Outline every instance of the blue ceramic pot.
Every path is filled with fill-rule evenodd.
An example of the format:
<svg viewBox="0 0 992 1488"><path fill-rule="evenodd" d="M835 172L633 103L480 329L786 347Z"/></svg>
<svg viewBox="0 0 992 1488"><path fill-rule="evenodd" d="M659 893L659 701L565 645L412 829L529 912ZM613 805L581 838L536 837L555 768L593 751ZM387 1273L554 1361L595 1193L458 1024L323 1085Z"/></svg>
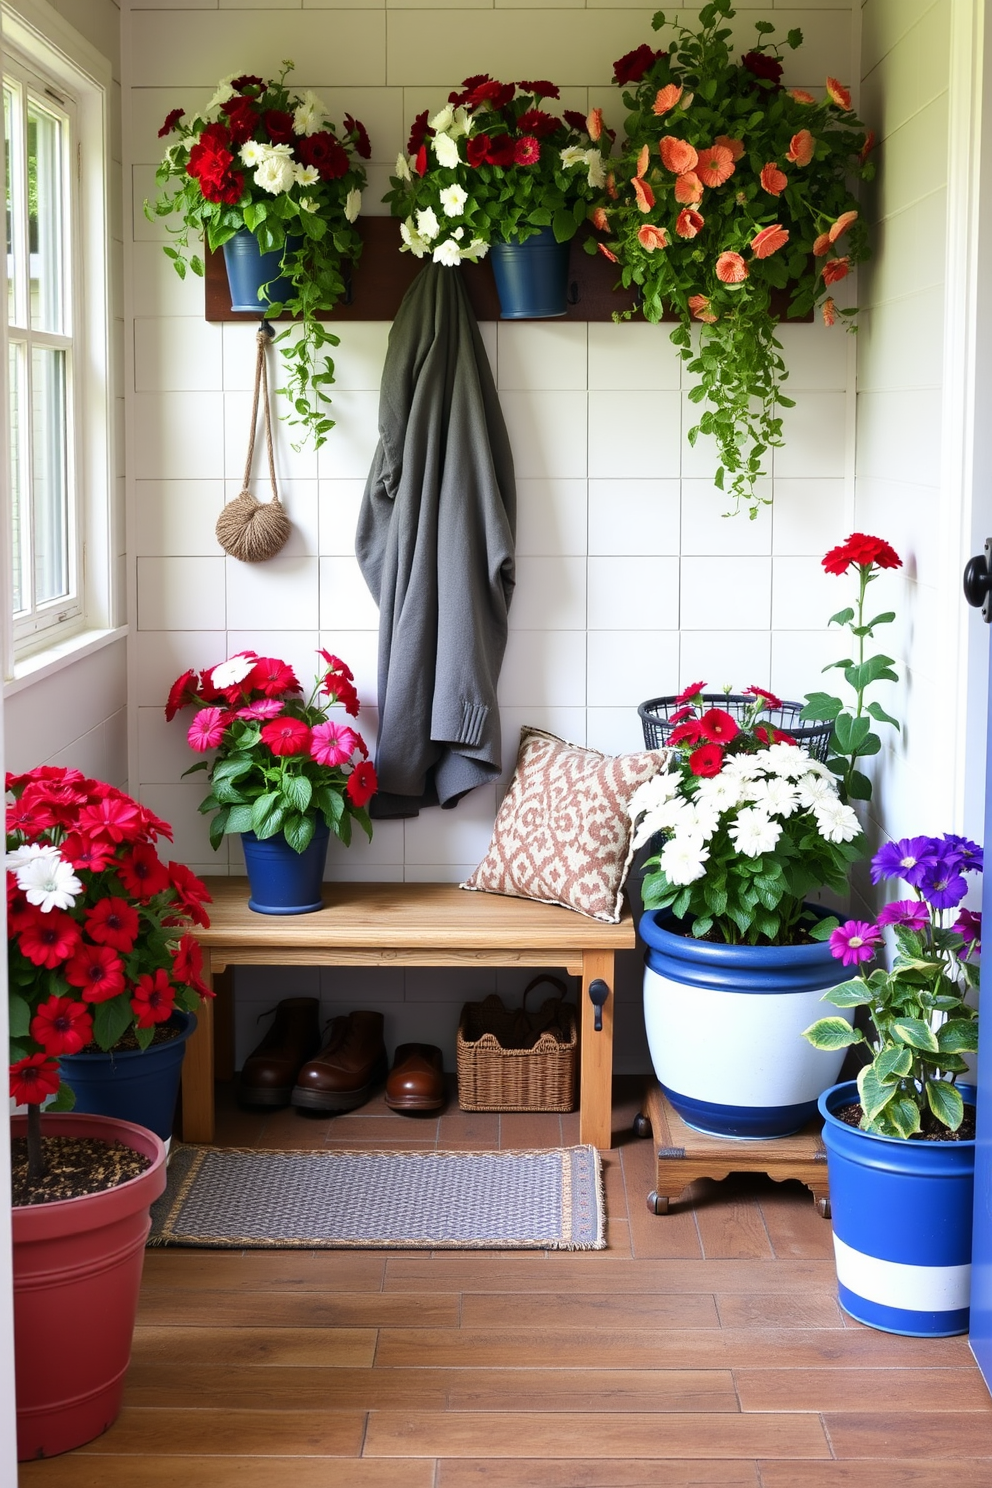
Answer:
<svg viewBox="0 0 992 1488"><path fill-rule="evenodd" d="M551 318L566 315L570 242L558 243L550 227L541 230L521 243L493 243L489 249L501 307L501 318Z"/></svg>
<svg viewBox="0 0 992 1488"><path fill-rule="evenodd" d="M689 1125L704 1132L743 1139L770 1139L799 1131L815 1114L818 1095L836 1080L847 1050L819 1051L802 1038L802 1031L824 1014L823 992L845 979L826 942L782 947L727 945L676 933L679 922L665 910L644 913L639 928L647 947L644 977L644 1010L648 1041L656 1075L672 1106ZM853 1009L829 1011L852 1021Z"/></svg>
<svg viewBox="0 0 992 1488"><path fill-rule="evenodd" d="M917 1337L941 1337L968 1331L970 1299L975 1141L925 1141L888 1138L847 1126L834 1113L842 1106L861 1103L856 1082L845 1082L821 1094L818 1107L824 1118L823 1139L827 1149L831 1208L840 1305L856 1320L883 1331ZM974 1088L958 1085L964 1100L974 1103Z"/></svg>
<svg viewBox="0 0 992 1488"><path fill-rule="evenodd" d="M75 1112L105 1116L131 1122L152 1131L166 1143L171 1137L186 1041L198 1024L193 1013L175 1010L167 1025L180 1031L176 1038L144 1050L98 1051L59 1056L60 1072L75 1094Z"/></svg>
<svg viewBox="0 0 992 1488"><path fill-rule="evenodd" d="M330 830L322 820L317 820L312 841L302 854L289 846L283 834L261 840L252 833L244 833L241 837L250 889L249 908L258 913L278 915L300 914L317 911L323 907L322 886Z"/></svg>
<svg viewBox="0 0 992 1488"><path fill-rule="evenodd" d="M239 312L251 312L262 315L270 303L283 302L294 292L290 280L279 276L280 264L285 250L277 250L262 254L254 234L243 228L223 245L223 250L233 310ZM288 237L286 249L294 252L301 240L297 237ZM262 285L268 285L267 299L260 300L257 293Z"/></svg>

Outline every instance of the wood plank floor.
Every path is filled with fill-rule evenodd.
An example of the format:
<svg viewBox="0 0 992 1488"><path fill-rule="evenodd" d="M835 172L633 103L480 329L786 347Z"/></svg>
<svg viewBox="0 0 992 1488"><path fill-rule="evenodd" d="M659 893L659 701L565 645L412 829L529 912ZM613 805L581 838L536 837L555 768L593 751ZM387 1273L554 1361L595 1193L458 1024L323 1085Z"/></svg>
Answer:
<svg viewBox="0 0 992 1488"><path fill-rule="evenodd" d="M818 1217L806 1189L753 1176L699 1184L667 1217L649 1214L644 1197L653 1184L651 1143L628 1136L642 1081L617 1083L614 1112L615 1148L605 1163L609 1248L603 1253L149 1251L123 1413L111 1431L79 1452L21 1467L22 1488L518 1488L934 1488L988 1488L992 1481L992 1405L964 1338L925 1342L876 1333L849 1320L837 1306L829 1224ZM468 1114L451 1105L439 1119L397 1117L378 1099L353 1115L317 1120L289 1110L264 1117L237 1111L231 1090L218 1086L219 1143L260 1147L453 1148L535 1147L577 1142L577 1116Z"/></svg>

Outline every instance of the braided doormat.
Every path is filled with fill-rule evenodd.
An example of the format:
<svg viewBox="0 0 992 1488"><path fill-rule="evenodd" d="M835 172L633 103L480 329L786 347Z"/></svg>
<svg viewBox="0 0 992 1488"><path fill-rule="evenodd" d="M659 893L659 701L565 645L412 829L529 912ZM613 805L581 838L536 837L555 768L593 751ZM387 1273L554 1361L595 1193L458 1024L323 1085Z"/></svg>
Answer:
<svg viewBox="0 0 992 1488"><path fill-rule="evenodd" d="M605 1216L599 1153L591 1146L532 1151L484 1152L425 1152L267 1151L174 1145L166 1193L153 1206L149 1245L219 1248L603 1249Z"/></svg>

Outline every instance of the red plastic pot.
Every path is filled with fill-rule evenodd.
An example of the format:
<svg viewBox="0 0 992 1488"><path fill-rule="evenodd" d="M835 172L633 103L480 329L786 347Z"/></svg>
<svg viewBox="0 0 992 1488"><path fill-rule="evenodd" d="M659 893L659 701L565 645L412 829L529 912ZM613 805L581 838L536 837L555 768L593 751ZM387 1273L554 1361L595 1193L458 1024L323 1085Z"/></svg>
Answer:
<svg viewBox="0 0 992 1488"><path fill-rule="evenodd" d="M165 1191L165 1146L153 1132L133 1124L102 1116L65 1114L43 1116L43 1134L119 1141L152 1159L150 1167L137 1177L111 1190L73 1199L13 1209L13 1256L18 1455L20 1461L64 1453L97 1437L109 1427L119 1414L137 1307L146 1239L150 1228L150 1205ZM12 1118L12 1136L25 1136L27 1123L24 1116Z"/></svg>

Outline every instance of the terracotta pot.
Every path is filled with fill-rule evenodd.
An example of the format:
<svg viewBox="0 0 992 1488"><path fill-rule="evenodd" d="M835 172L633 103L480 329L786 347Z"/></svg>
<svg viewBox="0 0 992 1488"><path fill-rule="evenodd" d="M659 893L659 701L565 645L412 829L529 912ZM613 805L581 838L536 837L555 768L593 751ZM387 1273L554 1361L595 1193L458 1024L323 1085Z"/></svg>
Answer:
<svg viewBox="0 0 992 1488"><path fill-rule="evenodd" d="M139 1292L146 1239L150 1228L150 1205L165 1191L165 1146L155 1134L137 1125L101 1116L66 1113L43 1116L43 1133L121 1142L153 1160L145 1172L116 1188L88 1196L12 1209L18 1460L61 1454L98 1437L119 1415ZM21 1115L12 1119L12 1136L26 1136L27 1118Z"/></svg>

